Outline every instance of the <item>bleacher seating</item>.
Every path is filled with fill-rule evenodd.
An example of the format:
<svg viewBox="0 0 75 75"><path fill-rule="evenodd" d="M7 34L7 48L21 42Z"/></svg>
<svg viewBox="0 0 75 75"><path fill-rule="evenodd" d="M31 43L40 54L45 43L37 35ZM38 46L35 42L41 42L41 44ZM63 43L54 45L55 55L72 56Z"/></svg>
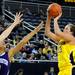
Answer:
<svg viewBox="0 0 75 75"><path fill-rule="evenodd" d="M25 21L31 25L35 27L43 20L46 21L46 10L48 5L46 4L38 4L32 3L34 4L30 3L32 4L28 3L23 3L23 4L19 2L12 2L14 1L10 2L11 1L7 2L7 0L5 4L5 9L9 10L8 11L13 13L14 15L15 13L15 12L21 8L22 8L24 12L23 11L24 14L23 19L24 17L24 21ZM71 13L73 12L67 12L71 10L72 11L73 9L74 8L71 9L71 7L65 7L67 8L63 7L63 14L62 19L61 17L59 21L59 25L62 31L64 27L64 26L69 23L74 23L75 22L75 18L69 17L73 14ZM20 31L22 30L18 29L18 31L19 32L15 33L23 36L23 33L25 35L29 33L31 31L27 30L27 29L20 34ZM52 33L54 30L53 26L54 28L53 23L54 23L52 18L51 25L51 29ZM44 34L44 28L38 33L39 35ZM29 26L30 25L25 25L28 27L33 30L34 29ZM14 7L10 10L11 7L14 6L16 5L15 10ZM64 11L65 9L65 13ZM64 15L65 14L67 15Z"/></svg>

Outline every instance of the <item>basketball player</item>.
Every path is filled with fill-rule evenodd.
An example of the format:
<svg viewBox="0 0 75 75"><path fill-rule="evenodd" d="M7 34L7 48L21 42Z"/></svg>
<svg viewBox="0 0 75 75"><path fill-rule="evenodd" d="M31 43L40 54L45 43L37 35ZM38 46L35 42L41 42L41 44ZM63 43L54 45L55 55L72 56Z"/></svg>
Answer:
<svg viewBox="0 0 75 75"><path fill-rule="evenodd" d="M21 49L32 37L33 36L41 29L44 24L43 23L42 21L39 25L40 26L38 26L31 32L20 41L16 46L17 47L10 49L7 53L5 50L5 46L4 39L8 37L7 36L10 34L11 30L15 27L15 25L20 23L20 21L21 23L23 19L21 19L21 16L23 16L19 14L21 13L17 14L15 19L14 22L16 23L14 23L6 30L1 34L2 37L0 39L0 75L8 75L9 74L9 70L10 62L12 61L12 57L20 50L21 50ZM4 34L4 35L3 36L3 34Z"/></svg>
<svg viewBox="0 0 75 75"><path fill-rule="evenodd" d="M55 33L53 33L50 31L50 27L51 17L49 13L48 12L50 8L51 7L48 7L47 11L48 15L47 13L47 19L45 27L45 32L46 36L53 40L57 43L58 43L58 63L59 71L58 75L75 75L75 69L73 63L74 65L74 60L70 60L74 58L75 54L75 25L71 24L66 25L63 31L63 33L60 29L58 23L59 18L61 17L62 13L58 16L55 18L54 19L54 29Z"/></svg>
<svg viewBox="0 0 75 75"><path fill-rule="evenodd" d="M9 35L14 28L19 24L20 24L20 21L21 23L23 19L21 19L21 18L23 14L22 15L19 11L19 13L16 13L15 19L13 23L10 25L12 26L10 26L3 32L2 33L0 36L0 75L7 75L8 68L9 66L8 67L9 61L8 54L4 51L5 47L5 45L4 41Z"/></svg>

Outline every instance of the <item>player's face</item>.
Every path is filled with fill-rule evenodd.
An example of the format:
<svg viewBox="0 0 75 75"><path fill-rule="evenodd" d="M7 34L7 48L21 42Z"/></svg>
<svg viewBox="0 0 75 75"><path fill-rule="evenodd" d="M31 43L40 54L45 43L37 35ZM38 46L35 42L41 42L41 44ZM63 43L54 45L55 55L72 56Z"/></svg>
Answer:
<svg viewBox="0 0 75 75"><path fill-rule="evenodd" d="M0 44L0 51L4 51L6 46L4 41L1 41Z"/></svg>
<svg viewBox="0 0 75 75"><path fill-rule="evenodd" d="M70 26L68 25L66 25L64 29L65 34L66 33L70 33Z"/></svg>

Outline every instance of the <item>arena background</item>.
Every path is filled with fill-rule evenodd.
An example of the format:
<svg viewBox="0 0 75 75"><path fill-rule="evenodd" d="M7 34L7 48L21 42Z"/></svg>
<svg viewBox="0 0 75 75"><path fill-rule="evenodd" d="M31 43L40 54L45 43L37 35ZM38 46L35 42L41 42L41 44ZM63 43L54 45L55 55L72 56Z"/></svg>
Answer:
<svg viewBox="0 0 75 75"><path fill-rule="evenodd" d="M15 13L19 11L20 11L24 14L23 16L24 20L20 26L17 29L17 26L6 40L7 44L7 50L9 50L9 48L14 47L22 38L22 37L26 35L36 27L42 20L45 21L46 19L46 14L47 8L50 3L56 2L60 4L61 6L62 4L63 11L63 15L59 22L61 30L63 30L64 26L65 25L71 22L74 23L75 21L75 6L74 8L75 2L72 2L75 0L68 2L68 0L60 0L62 1L56 0L3 0L5 1L0 0L0 17L1 15L0 19L3 21L2 24L4 23L4 25L0 26L0 33L4 30L11 24L9 23L12 23L15 16ZM44 34L44 27L40 32L35 35L28 43L28 44L25 45L20 52L21 53L19 53L14 56L15 60L15 62L12 62L10 68L10 75L45 75L45 71L46 72L50 75L57 75L57 74L59 70L58 71L57 56L56 50L57 48L57 44L53 41L47 38ZM45 48L45 44L47 44L49 48L49 45L51 50L52 50L49 55L51 56L49 57L46 56L48 55L43 55L40 50L41 49ZM52 20L51 25L52 29L51 30L53 33L53 22Z"/></svg>

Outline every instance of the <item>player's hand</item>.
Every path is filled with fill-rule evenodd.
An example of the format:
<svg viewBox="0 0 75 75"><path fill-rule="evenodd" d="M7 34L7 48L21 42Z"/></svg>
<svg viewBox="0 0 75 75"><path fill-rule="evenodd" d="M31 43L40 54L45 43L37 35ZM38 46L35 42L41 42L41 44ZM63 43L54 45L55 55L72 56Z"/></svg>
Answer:
<svg viewBox="0 0 75 75"><path fill-rule="evenodd" d="M49 5L47 9L47 17L51 17L50 13L50 9L52 5Z"/></svg>
<svg viewBox="0 0 75 75"><path fill-rule="evenodd" d="M36 27L35 31L37 32L41 29L43 28L44 24L44 22L42 20L40 24L39 25L39 26Z"/></svg>
<svg viewBox="0 0 75 75"><path fill-rule="evenodd" d="M62 15L62 13L60 13L56 18L55 16L54 21L58 21Z"/></svg>
<svg viewBox="0 0 75 75"><path fill-rule="evenodd" d="M47 11L48 12L49 12L52 5L52 4L48 6Z"/></svg>
<svg viewBox="0 0 75 75"><path fill-rule="evenodd" d="M14 22L15 25L21 24L20 23L24 20L20 18L24 15L23 14L22 15L20 11L19 13L16 13L15 19Z"/></svg>

